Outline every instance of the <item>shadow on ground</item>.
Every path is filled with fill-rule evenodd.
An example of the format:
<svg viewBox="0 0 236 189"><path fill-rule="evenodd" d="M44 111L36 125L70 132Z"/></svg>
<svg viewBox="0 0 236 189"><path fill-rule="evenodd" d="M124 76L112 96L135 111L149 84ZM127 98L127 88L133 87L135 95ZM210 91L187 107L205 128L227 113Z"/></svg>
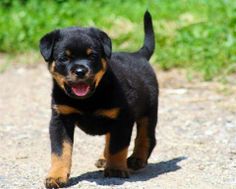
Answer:
<svg viewBox="0 0 236 189"><path fill-rule="evenodd" d="M182 156L167 161L163 161L158 163L150 163L144 170L139 172L133 173L129 179L111 178L104 178L103 176L103 172L101 171L95 171L86 173L81 175L77 177L72 177L69 182L68 187L71 186L75 185L80 182L83 181L94 182L99 185L121 185L125 182L148 181L147 180L160 176L158 175L161 175L169 172L173 172L178 170L182 168L181 167L177 165L180 161L187 159L187 158Z"/></svg>

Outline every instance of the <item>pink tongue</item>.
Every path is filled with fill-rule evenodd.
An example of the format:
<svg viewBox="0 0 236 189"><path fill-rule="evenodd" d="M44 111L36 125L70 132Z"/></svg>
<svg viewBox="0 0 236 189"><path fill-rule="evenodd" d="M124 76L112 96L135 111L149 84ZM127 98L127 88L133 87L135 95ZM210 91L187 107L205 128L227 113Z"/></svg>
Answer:
<svg viewBox="0 0 236 189"><path fill-rule="evenodd" d="M78 85L72 87L73 92L78 96L81 96L79 97L84 96L89 92L90 86L88 84L84 83L81 83L77 84Z"/></svg>

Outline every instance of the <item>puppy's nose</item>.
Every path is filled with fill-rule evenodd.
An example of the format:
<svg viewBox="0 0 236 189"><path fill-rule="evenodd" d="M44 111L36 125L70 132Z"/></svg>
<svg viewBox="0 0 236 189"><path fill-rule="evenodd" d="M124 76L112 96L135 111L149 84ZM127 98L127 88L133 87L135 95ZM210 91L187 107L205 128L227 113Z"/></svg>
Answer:
<svg viewBox="0 0 236 189"><path fill-rule="evenodd" d="M86 73L88 72L88 68L84 66L80 65L82 66L79 66L75 71L75 73L79 79L80 77L81 79L85 77Z"/></svg>

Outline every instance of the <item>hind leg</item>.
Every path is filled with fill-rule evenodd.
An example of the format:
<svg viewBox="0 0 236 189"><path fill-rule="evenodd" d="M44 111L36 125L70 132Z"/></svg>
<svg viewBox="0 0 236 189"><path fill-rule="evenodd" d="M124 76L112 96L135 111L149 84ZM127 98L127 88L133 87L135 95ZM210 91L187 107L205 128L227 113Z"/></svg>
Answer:
<svg viewBox="0 0 236 189"><path fill-rule="evenodd" d="M147 165L147 161L152 151L156 144L155 134L155 130L157 119L157 114L153 115L155 116L151 116L143 117L137 121L137 135L135 141L135 145L134 150L132 154L128 159L127 161L128 167L129 168L133 170L137 170L143 168Z"/></svg>

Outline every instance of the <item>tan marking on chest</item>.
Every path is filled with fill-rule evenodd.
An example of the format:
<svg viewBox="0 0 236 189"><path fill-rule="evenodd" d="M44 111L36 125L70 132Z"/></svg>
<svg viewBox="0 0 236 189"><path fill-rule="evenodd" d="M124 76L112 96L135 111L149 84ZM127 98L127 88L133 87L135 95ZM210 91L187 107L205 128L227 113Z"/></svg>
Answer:
<svg viewBox="0 0 236 189"><path fill-rule="evenodd" d="M78 114L82 114L82 112L75 108L70 106L64 105L53 105L53 107L52 107L56 112L60 114L67 115L75 113Z"/></svg>
<svg viewBox="0 0 236 189"><path fill-rule="evenodd" d="M100 109L95 112L95 115L98 116L107 117L111 119L116 119L118 117L120 110L120 108L112 108L110 109Z"/></svg>

